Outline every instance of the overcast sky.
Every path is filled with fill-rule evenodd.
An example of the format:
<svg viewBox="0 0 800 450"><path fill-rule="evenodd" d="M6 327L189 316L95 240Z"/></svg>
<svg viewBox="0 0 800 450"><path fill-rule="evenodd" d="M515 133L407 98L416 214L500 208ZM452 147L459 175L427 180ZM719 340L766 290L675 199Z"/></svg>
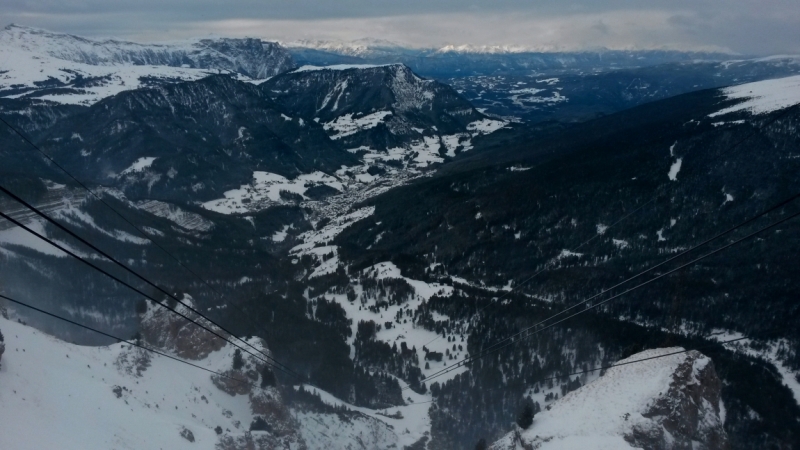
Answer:
<svg viewBox="0 0 800 450"><path fill-rule="evenodd" d="M1 0L0 15L5 23L16 23L92 37L117 37L140 41L171 40L212 34L236 37L247 36L286 41L301 39L350 40L368 37L386 39L413 46L437 47L448 44L513 45L552 50L572 50L598 48L661 48L695 50L719 50L745 54L800 53L800 0L561 0L498 0L470 1L446 0L150 0Z"/></svg>

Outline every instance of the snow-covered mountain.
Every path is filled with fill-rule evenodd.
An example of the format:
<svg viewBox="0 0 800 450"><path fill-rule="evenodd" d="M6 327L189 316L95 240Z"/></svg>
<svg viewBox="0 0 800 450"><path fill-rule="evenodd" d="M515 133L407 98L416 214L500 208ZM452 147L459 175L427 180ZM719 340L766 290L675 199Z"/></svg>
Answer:
<svg viewBox="0 0 800 450"><path fill-rule="evenodd" d="M350 41L309 40L301 40L285 42L280 43L289 50L314 50L328 52L341 55L362 58L366 58L389 57L404 53L414 54L420 51L385 39L364 38Z"/></svg>
<svg viewBox="0 0 800 450"><path fill-rule="evenodd" d="M425 143L426 149L417 151L417 158L423 165L441 161L444 154L451 156L471 146L469 142L472 133L490 132L505 125L502 121L493 121L477 111L473 106L449 86L432 80L422 79L402 63L371 66L338 65L325 67L305 66L267 81L262 86L279 102L298 114L308 117L323 125L331 138L340 142L352 151L386 150L403 146L409 139ZM389 157L401 164L406 154Z"/></svg>
<svg viewBox="0 0 800 450"><path fill-rule="evenodd" d="M103 98L123 91L156 84L197 79L222 71L235 73L246 79L264 79L294 68L294 62L286 50L278 44L257 39L201 39L182 42L159 44L143 44L114 40L95 41L72 35L51 32L12 24L0 31L0 98L36 98L63 103L89 105Z"/></svg>
<svg viewBox="0 0 800 450"><path fill-rule="evenodd" d="M618 362L621 366L611 368L600 378L570 393L548 406L533 417L533 423L526 429L517 429L491 445L491 450L519 450L530 449L545 450L568 449L599 450L617 450L638 448L672 450L684 449L707 450L721 450L729 448L728 438L723 428L725 409L721 399L722 385L709 358L696 351L668 355L684 350L680 348L663 348L638 353Z"/></svg>

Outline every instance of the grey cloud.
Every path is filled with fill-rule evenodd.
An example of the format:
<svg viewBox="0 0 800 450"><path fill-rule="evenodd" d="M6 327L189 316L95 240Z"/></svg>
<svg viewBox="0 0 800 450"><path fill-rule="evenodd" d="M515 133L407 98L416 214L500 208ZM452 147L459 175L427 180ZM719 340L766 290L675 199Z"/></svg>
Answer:
<svg viewBox="0 0 800 450"><path fill-rule="evenodd" d="M179 38L211 33L256 36L275 39L318 38L354 39L364 37L386 38L426 46L435 46L447 43L506 44L573 49L582 47L671 48L718 48L749 54L800 53L800 11L795 0L767 0L760 2L749 0L656 0L560 1L484 0L467 2L460 0L232 0L126 0L5 0L0 6L0 17L7 21L89 36L114 36L151 40Z"/></svg>
<svg viewBox="0 0 800 450"><path fill-rule="evenodd" d="M601 19L594 24L591 28L601 34L605 35L609 34L611 30L610 30L609 26L605 24Z"/></svg>

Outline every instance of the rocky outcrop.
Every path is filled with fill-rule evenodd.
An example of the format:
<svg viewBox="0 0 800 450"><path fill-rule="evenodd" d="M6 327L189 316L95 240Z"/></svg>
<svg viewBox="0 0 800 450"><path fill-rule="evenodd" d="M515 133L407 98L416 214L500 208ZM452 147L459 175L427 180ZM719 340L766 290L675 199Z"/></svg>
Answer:
<svg viewBox="0 0 800 450"><path fill-rule="evenodd" d="M643 361L612 368L602 377L552 403L534 418L533 423L526 431L518 428L493 444L492 450L543 450L561 448L603 449L608 448L640 448L656 450L726 450L730 446L720 417L721 407L721 383L709 358L696 351L674 354L680 347L644 351L619 362Z"/></svg>
<svg viewBox="0 0 800 450"><path fill-rule="evenodd" d="M290 412L277 386L274 374L262 358L233 349L229 347L230 369L223 372L223 376L212 375L212 381L217 388L232 396L245 395L249 397L250 408L254 418L252 424L242 424L249 427L249 432L238 435L223 435L216 448L223 450L253 450L283 448L306 449L306 444L299 431L300 425ZM255 348L254 354L271 355L264 341L259 338L252 338L247 342Z"/></svg>
<svg viewBox="0 0 800 450"><path fill-rule="evenodd" d="M220 336L226 337L228 335L211 323L191 311L188 307L194 308L191 297L185 294L181 304L175 304L175 310L189 318L193 323L165 308L148 302L147 310L142 314L140 330L142 336L146 343L163 350L169 351L182 358L193 360L200 360L205 358L211 353L224 347L227 341L207 331L206 328L212 330ZM197 325L202 325L205 329Z"/></svg>
<svg viewBox="0 0 800 450"><path fill-rule="evenodd" d="M625 439L634 446L651 449L729 449L726 435L720 418L721 392L721 382L710 359L696 351L691 351L673 373L672 382L664 395L657 398L641 416L651 420L634 425Z"/></svg>

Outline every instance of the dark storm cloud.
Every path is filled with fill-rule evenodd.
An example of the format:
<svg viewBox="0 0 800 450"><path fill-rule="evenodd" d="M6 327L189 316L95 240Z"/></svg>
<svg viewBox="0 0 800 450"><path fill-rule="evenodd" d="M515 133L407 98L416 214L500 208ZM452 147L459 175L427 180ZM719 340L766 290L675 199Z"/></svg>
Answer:
<svg viewBox="0 0 800 450"><path fill-rule="evenodd" d="M588 47L718 49L750 54L800 52L800 8L795 0L694 0L533 1L509 0L476 1L444 0L295 0L291 1L261 0L212 1L208 0L147 0L125 1L73 0L5 0L0 7L0 15L7 21L90 36L109 35L149 40L184 37L203 34L250 35L282 40L305 39L352 39L370 36L397 40L415 45L432 46L467 43L496 45L508 44L547 49L576 49Z"/></svg>

